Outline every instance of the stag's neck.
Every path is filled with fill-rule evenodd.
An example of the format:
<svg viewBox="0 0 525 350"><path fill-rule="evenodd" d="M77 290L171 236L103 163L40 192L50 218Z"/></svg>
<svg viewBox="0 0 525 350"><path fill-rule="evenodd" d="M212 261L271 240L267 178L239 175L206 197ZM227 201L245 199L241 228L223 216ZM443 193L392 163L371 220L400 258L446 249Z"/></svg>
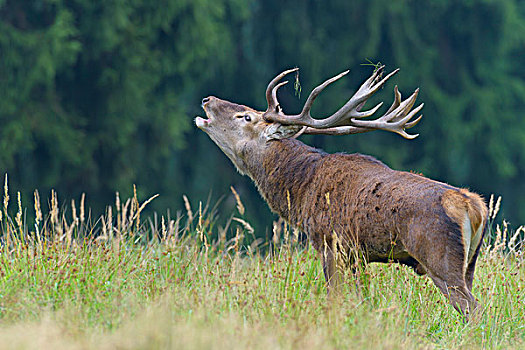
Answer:
<svg viewBox="0 0 525 350"><path fill-rule="evenodd" d="M306 145L296 139L287 139L276 141L271 141L264 150L247 161L247 173L252 179L272 210L293 224L297 224L296 219L300 215L297 203L301 203L305 199L308 186L314 178L316 172L322 161L328 154L321 150Z"/></svg>

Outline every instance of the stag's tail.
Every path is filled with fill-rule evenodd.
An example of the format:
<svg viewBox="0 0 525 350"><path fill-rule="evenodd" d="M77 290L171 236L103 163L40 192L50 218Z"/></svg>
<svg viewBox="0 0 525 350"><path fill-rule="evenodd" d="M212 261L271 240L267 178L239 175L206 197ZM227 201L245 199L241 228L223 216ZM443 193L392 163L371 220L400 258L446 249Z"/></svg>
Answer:
<svg viewBox="0 0 525 350"><path fill-rule="evenodd" d="M472 260L479 246L482 242L486 225L487 227L488 210L482 198L478 195L463 189L460 191L468 198L467 203L467 209L469 220L471 236L468 252L466 255L466 263L469 264Z"/></svg>
<svg viewBox="0 0 525 350"><path fill-rule="evenodd" d="M464 273L466 273L468 267L475 257L482 240L487 222L488 210L483 200L480 196L465 189L458 190L450 190L445 193L442 203L446 211L448 216L460 226L463 246L464 250Z"/></svg>

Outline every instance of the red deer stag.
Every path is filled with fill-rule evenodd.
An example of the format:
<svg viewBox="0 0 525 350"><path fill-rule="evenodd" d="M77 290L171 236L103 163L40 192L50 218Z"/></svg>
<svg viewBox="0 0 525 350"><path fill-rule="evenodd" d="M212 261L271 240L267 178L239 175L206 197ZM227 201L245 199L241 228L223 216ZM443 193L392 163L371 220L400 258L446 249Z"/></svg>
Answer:
<svg viewBox="0 0 525 350"><path fill-rule="evenodd" d="M285 115L278 102L277 90L287 82L278 83L284 76L298 69L292 69L281 73L269 83L266 92L268 107L264 112L213 97L204 98L201 103L208 119L196 117L196 126L205 131L230 159L241 173L249 175L273 211L306 234L321 257L329 292L336 284L338 271L337 252L348 257L356 242L360 253L369 262L395 261L412 267L419 274L427 274L455 308L466 316L478 306L471 292L475 265L486 226L487 210L484 201L477 194L411 173L393 170L373 157L359 154L329 154L306 145L295 139L299 134L324 134L337 135L361 133L379 129L397 133L408 139L416 138L405 131L418 123L422 116L413 120L424 104L412 109L418 94L418 89L404 101L396 86L393 104L383 116L374 120L362 120L376 113L382 103L367 111L361 110L367 99L384 85L398 70L382 78L383 66L372 74L352 97L335 113L324 119L312 118L310 111L315 98L330 84L344 76L348 70L326 81L311 92L300 114Z"/></svg>

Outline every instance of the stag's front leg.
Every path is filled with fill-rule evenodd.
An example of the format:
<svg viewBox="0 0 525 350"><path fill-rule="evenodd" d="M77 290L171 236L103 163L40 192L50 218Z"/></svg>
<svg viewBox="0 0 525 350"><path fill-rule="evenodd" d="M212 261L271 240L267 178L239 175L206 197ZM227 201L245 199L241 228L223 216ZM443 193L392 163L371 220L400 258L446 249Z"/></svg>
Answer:
<svg viewBox="0 0 525 350"><path fill-rule="evenodd" d="M321 254L322 256L323 271L327 285L327 290L328 296L332 298L336 295L339 288L340 280L340 273L337 264L337 257L335 253L329 248L327 246Z"/></svg>

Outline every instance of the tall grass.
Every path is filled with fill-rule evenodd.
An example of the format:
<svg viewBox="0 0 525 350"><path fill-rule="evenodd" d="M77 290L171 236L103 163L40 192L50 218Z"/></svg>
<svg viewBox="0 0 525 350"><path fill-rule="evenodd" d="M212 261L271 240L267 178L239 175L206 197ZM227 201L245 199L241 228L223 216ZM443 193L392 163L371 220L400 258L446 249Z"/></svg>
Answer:
<svg viewBox="0 0 525 350"><path fill-rule="evenodd" d="M276 222L271 246L260 249L263 243L253 239L253 230L244 217L244 207L237 193L231 189L237 208L224 227L217 226L213 208L201 203L193 207L185 197L184 214L146 218L140 216L150 199L141 202L136 195L122 202L119 195L103 216L95 219L85 207L85 196L68 206L60 205L57 194L52 192L47 213L43 213L39 193L35 192L32 214L24 209L17 194L11 216L8 183L6 177L0 221L2 244L0 258L0 348L232 348L300 348L311 349L354 348L504 348L525 346L525 268L522 226L513 232L507 223L494 223L479 260L473 290L483 308L479 319L466 324L427 277L418 277L411 270L396 264L370 264L364 271L365 288L356 291L354 277L347 272L344 277L343 291L337 299L327 300L325 283L317 253L299 241L298 233ZM496 206L491 199L491 221L496 219Z"/></svg>

